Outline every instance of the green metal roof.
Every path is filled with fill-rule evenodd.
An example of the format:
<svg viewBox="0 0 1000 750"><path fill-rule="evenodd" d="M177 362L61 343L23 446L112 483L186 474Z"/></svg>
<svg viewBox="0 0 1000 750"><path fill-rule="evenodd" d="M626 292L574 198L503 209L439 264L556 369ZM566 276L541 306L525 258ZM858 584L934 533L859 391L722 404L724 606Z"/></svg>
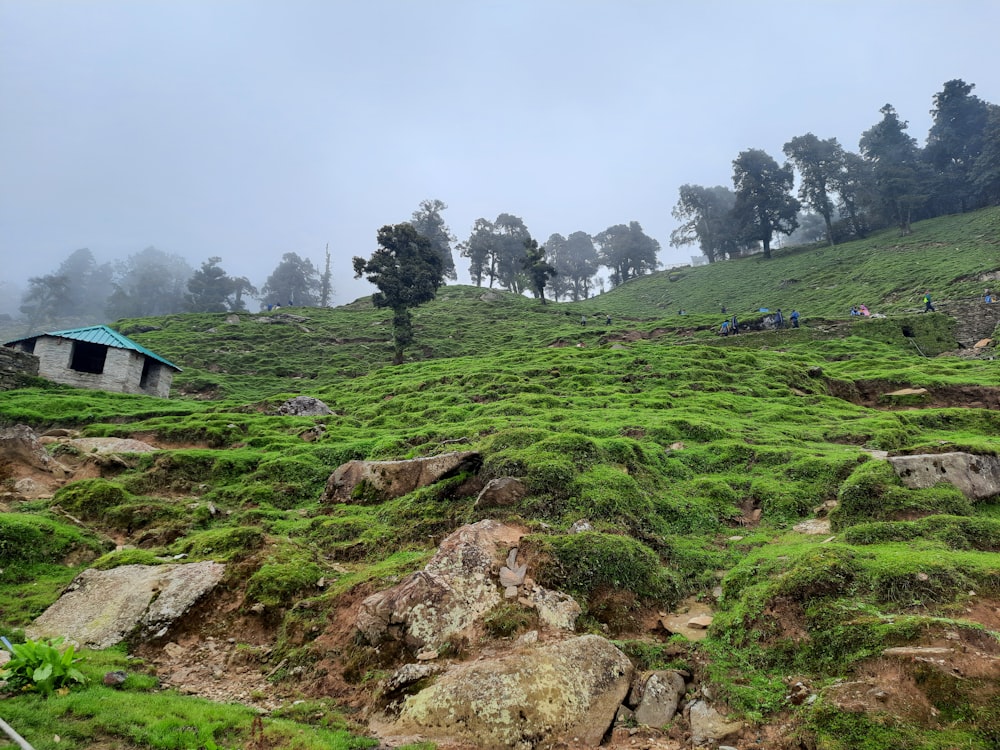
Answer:
<svg viewBox="0 0 1000 750"><path fill-rule="evenodd" d="M143 347L134 341L105 325L93 326L31 335L5 342L4 346L44 336L50 336L75 340L104 345L116 348L132 350L154 359L180 372L181 368L162 357Z"/></svg>

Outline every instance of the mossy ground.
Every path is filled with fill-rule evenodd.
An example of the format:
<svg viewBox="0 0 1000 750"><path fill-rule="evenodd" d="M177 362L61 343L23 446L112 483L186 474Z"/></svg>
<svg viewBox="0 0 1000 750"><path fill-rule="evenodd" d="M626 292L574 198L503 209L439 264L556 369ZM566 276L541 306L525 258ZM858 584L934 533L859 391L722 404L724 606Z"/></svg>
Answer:
<svg viewBox="0 0 1000 750"><path fill-rule="evenodd" d="M391 334L386 313L361 302L334 310L290 310L306 321L262 312L228 325L222 315L177 315L120 324L156 327L135 339L185 368L171 401L40 385L0 394L0 423L74 427L89 436L145 437L163 448L61 489L52 499L21 504L0 516L0 614L12 634L45 608L82 567L171 560L178 556L231 562L225 585L247 608L259 606L275 634L275 657L296 665L337 664L362 691L387 666L367 654L337 656L313 640L356 592L383 588L423 565L444 535L485 515L457 491L465 476L384 503L365 496L335 507L319 503L327 476L351 459L401 459L461 448L483 453L482 479L517 475L529 489L525 501L492 516L526 525L540 582L574 594L584 611L581 626L614 635L640 665L696 668L736 710L759 722L793 709L808 748L947 747L913 722L849 716L828 703L790 709L783 677L808 674L817 684L847 678L888 646L919 642L942 626L992 633L954 612L971 596L1000 599L1000 564L996 555L997 504L971 503L949 486L908 491L870 451L999 451L1000 419L994 409L965 407L957 394L949 403L880 401L877 396L908 385L951 393L1000 388L995 361L922 355L944 349L953 327L947 316L916 314L917 296L930 287L941 300L978 295L981 274L1000 271L996 250L998 210L930 221L905 240L886 234L846 246L779 252L770 264L756 259L650 275L587 302L542 305L525 297L466 287L444 287L435 302L414 311L416 345L403 366L391 367ZM110 737L137 747L242 747L256 739L249 712L138 688L112 694L95 686L46 703L24 696L7 699L8 714L37 732L39 749L56 732L70 749ZM261 725L270 747L365 747L327 707L311 712L291 707ZM708 639L693 645L649 637L636 613L669 608L688 595L710 600L720 583L723 591ZM801 309L805 327L720 339L715 335L720 301L749 321L759 306ZM996 722L996 704L975 701L948 714L951 746L986 747ZM276 406L300 392L323 399L334 414L322 417L279 416ZM791 531L819 505L836 500L830 541ZM510 607L490 614L487 630L499 639L531 626L530 614ZM848 321L845 309L859 302L891 316L878 321ZM127 539L136 548L111 551L108 536ZM175 717L155 730L145 728L157 713ZM588 533L566 534L581 519L591 522Z"/></svg>

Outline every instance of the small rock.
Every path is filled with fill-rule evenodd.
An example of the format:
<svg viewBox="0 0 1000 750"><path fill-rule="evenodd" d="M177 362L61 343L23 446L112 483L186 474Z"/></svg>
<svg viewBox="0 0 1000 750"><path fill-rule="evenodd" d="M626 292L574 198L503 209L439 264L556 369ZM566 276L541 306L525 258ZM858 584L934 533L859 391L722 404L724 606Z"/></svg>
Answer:
<svg viewBox="0 0 1000 750"><path fill-rule="evenodd" d="M713 620L712 616L706 615L702 615L689 619L686 626L697 629L706 629L711 625Z"/></svg>
<svg viewBox="0 0 1000 750"><path fill-rule="evenodd" d="M103 683L105 686L118 688L126 681L127 673L119 670L111 671L104 674L103 679Z"/></svg>
<svg viewBox="0 0 1000 750"><path fill-rule="evenodd" d="M439 655L437 649L430 649L419 652L416 656L417 661L430 661L438 658Z"/></svg>

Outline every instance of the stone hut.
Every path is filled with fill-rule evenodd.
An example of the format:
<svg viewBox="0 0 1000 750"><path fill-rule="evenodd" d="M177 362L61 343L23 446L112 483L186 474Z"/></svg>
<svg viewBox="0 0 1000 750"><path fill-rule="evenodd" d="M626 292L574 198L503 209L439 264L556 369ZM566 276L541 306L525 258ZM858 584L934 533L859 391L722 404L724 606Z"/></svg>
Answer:
<svg viewBox="0 0 1000 750"><path fill-rule="evenodd" d="M38 334L6 342L4 346L38 357L38 375L55 382L82 388L164 397L168 397L174 372L182 369L105 325L88 327Z"/></svg>

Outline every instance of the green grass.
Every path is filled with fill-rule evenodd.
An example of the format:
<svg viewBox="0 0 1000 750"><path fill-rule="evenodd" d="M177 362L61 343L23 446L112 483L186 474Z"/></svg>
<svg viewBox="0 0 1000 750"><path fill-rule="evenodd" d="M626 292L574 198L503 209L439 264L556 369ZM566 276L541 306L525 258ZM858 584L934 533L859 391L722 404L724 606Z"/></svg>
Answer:
<svg viewBox="0 0 1000 750"><path fill-rule="evenodd" d="M761 723L786 710L784 678L792 672L819 682L850 678L852 669L888 645L911 644L938 632L969 595L1000 597L996 536L1000 504L971 503L948 485L909 491L868 450L1000 453L1000 417L995 409L966 407L961 396L1000 388L994 361L921 355L954 349L954 325L946 315L921 315L917 298L928 287L943 305L979 295L984 274L999 272L1000 208L918 224L907 239L887 232L845 246L778 250L770 263L756 258L652 274L585 302L542 305L526 297L464 286L444 286L437 300L414 311L416 343L402 366L392 367L389 315L364 301L332 310L296 310L304 323L261 312L227 325L224 315L178 315L120 322L122 328L155 326L135 339L183 367L172 400L86 391L44 384L0 394L0 426L72 427L89 436L146 437L164 449L101 468L101 477L72 483L50 500L15 503L0 518L0 618L11 633L39 615L83 567L210 559L228 563L224 587L250 607L262 604L275 640L273 662L338 670L362 691L395 666L395 653L357 647L332 655L301 634L321 630L345 603L398 582L425 564L442 538L464 524L491 517L522 524L535 580L574 595L584 611L579 628L614 635L641 668L694 668L737 711ZM276 748L369 747L333 703L286 705L256 730L250 711L155 690L139 669L123 692L96 685L41 703L27 695L5 699L5 720L25 726L40 748L112 742L135 748L244 747L261 738ZM464 475L392 500L369 495L331 506L319 501L329 474L346 460L424 457L452 450L477 450L484 458L479 480L516 475L529 490L517 507L478 511ZM849 716L823 701L793 718L812 748L989 746L997 706L970 698L968 711L941 703L950 723L938 736L890 718ZM670 608L686 595L707 599L721 582L723 593L709 637L697 643L652 641L639 630L637 612ZM804 328L719 339L720 304L753 324L761 306L802 311ZM492 637L508 638L534 625L530 614L513 605L492 611L486 626ZM794 533L790 528L833 499L833 542ZM281 417L277 406L298 393L321 398L334 413L321 417ZM896 399L884 395L907 386L951 394L955 404L932 408L930 398ZM889 318L851 321L845 311L859 302ZM580 314L612 314L613 324L579 325ZM123 652L92 655L101 666L128 661ZM127 536L133 547L112 551L106 536ZM955 619L946 626L964 632L975 624ZM0 469L0 484L10 490L14 481ZM567 533L584 520L592 531Z"/></svg>

